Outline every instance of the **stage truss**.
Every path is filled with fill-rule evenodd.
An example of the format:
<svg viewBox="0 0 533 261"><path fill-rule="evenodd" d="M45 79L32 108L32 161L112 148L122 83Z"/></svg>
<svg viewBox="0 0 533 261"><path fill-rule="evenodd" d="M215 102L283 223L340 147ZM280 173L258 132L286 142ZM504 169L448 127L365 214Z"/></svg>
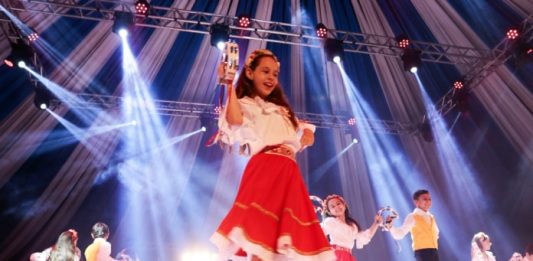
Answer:
<svg viewBox="0 0 533 261"><path fill-rule="evenodd" d="M82 5L72 0L1 0L0 2L11 12L18 14L26 12L88 20L113 22L115 11L130 12L134 14L136 26L168 29L201 34L209 34L209 29L212 24L219 23L230 25L230 38L259 40L270 42L318 48L322 47L321 38L316 37L314 27L254 19L251 19L251 26L247 28L237 27L238 17L234 17L216 14L176 9L167 7L151 6L148 15L135 14L135 9L133 3L120 0L87 0ZM505 38L493 50L484 50L466 47L410 40L411 47L421 50L422 61L461 66L467 72L464 76L465 85L470 91L486 77L509 59L512 55L512 42ZM395 38L387 36L350 32L330 29L327 37L342 40L346 52L364 53L370 55L381 55L400 58L403 50L397 44ZM196 112L208 113L214 109L214 105L165 101L157 101L158 111L164 115L197 117ZM366 121L372 131L394 134L412 133L417 131L417 126L427 118L431 120L438 115L427 115L420 122L410 123L402 123L394 121L360 119L356 121ZM302 113L298 116L322 128L351 128L347 124L348 116ZM436 102L436 111L444 116L455 107L454 90L450 89L445 95ZM87 98L87 105L110 106L120 97L80 94L82 98ZM520 25L521 36L529 43L533 37L533 19L530 15ZM0 15L4 33L10 38L20 37L10 24L6 17Z"/></svg>
<svg viewBox="0 0 533 261"><path fill-rule="evenodd" d="M153 100L155 109L159 115L173 116L175 117L204 118L218 119L219 115L216 105L199 103L159 100ZM119 110L124 102L124 98L119 96L92 94L83 93L76 96L76 100L70 101L53 100L51 104L52 109L61 106L67 106L70 108L104 110L106 111ZM348 124L348 120L352 117L349 115L335 115L295 112L296 116L301 120L315 125L319 128L336 128L343 129L350 133L355 131L356 126ZM356 124L367 127L362 129L378 133L393 134L398 135L413 132L416 128L410 124L384 120L360 119L356 119Z"/></svg>

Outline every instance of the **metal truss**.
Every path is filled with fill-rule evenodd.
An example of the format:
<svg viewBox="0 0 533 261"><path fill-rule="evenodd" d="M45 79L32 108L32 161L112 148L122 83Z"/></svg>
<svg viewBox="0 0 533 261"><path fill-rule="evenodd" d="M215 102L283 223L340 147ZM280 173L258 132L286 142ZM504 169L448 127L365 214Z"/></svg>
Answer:
<svg viewBox="0 0 533 261"><path fill-rule="evenodd" d="M113 21L115 12L120 11L134 13L136 26L155 28L163 28L193 33L208 34L210 26L215 23L222 23L230 26L230 38L259 40L270 42L309 47L322 48L322 38L315 37L315 27L254 19L251 19L251 26L247 28L237 27L237 17L229 17L224 15L176 9L167 7L151 6L150 10L148 15L137 15L132 2L126 2L122 0L87 0L82 5L73 0L0 0L7 9L14 13L27 12L97 21ZM504 39L493 50L481 50L473 48L417 41L410 41L412 47L421 50L422 61L465 66L467 72L464 77L465 86L471 91L476 85L511 57L513 45L511 41ZM397 44L393 37L334 30L328 30L328 37L343 40L344 51L374 55L381 55L399 58L403 51ZM158 110L161 114L197 117L197 113L205 113L213 110L212 105L174 102L158 101ZM303 113L298 116L320 127L327 128L351 128L346 122L349 116L341 116ZM416 124L405 124L392 121L368 120L363 119L372 131L395 134L407 133L416 131ZM454 90L450 89L436 104L436 112L444 116L455 107ZM532 16L528 16L521 25L521 34L529 43L533 37ZM5 17L0 15L0 22L7 22ZM100 102L97 104L110 106L111 103ZM98 96L94 95L88 102L92 101ZM428 115L430 120L437 115Z"/></svg>
<svg viewBox="0 0 533 261"><path fill-rule="evenodd" d="M491 51L495 54L493 59L483 62L481 61L477 64L471 67L470 68L465 75L463 80L466 91L471 92L483 80L500 66L507 62L513 55L516 43L518 39L512 40L505 38ZM449 112L456 106L456 102L454 99L454 94L455 90L452 87L443 97L436 102L436 112L442 115L445 115ZM531 15L522 21L519 27L520 36L519 37L523 42L531 44L533 41L533 15ZM432 119L438 115L430 115L429 118Z"/></svg>
<svg viewBox="0 0 533 261"><path fill-rule="evenodd" d="M321 38L316 37L314 27L254 19L251 19L251 27L243 28L237 26L238 18L209 13L184 10L158 6L151 6L148 15L136 14L133 3L120 0L87 0L82 5L73 0L3 0L11 12L29 12L98 21L114 20L115 11L123 11L135 14L135 24L138 26L156 28L164 28L193 33L208 34L210 26L214 23L223 23L230 26L230 37L240 39L251 39L286 44L320 48L322 44ZM471 66L493 59L494 55L491 50L480 50L472 48L417 41L410 41L413 48L421 49L421 57L423 61L447 64L460 64ZM399 47L393 37L335 30L328 30L328 37L335 38L343 41L345 51L350 52L400 57L403 50Z"/></svg>
<svg viewBox="0 0 533 261"><path fill-rule="evenodd" d="M204 118L218 119L219 115L214 104L209 104L160 100L153 100L155 109L159 115L173 116L195 118L206 117ZM50 107L55 108L62 105L72 108L85 109L102 109L107 110L120 109L124 101L124 97L115 96L83 93L76 95L76 102L64 101L53 99ZM335 128L347 130L351 130L356 127L347 123L350 116L309 113L296 113L296 114L299 119L315 125L319 128ZM373 132L399 135L410 133L414 130L410 124L405 124L393 121L364 119L357 119L357 124L363 126L367 126L368 130Z"/></svg>

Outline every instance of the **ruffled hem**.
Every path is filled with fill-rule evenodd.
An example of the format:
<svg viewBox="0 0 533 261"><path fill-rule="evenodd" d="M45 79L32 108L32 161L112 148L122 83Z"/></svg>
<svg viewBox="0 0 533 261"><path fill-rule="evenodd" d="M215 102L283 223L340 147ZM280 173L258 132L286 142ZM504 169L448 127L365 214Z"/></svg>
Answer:
<svg viewBox="0 0 533 261"><path fill-rule="evenodd" d="M297 249L295 249L292 245L290 236L282 236L278 238L278 254L256 242L252 242L247 236L243 229L235 226L230 232L227 237L217 231L210 239L219 249L219 260L226 260L234 257L234 254L241 248L248 253L258 256L262 260L267 261L271 260L275 261L290 260L313 261L321 261L325 260L332 261L337 259L332 249L328 247L313 253L303 253Z"/></svg>

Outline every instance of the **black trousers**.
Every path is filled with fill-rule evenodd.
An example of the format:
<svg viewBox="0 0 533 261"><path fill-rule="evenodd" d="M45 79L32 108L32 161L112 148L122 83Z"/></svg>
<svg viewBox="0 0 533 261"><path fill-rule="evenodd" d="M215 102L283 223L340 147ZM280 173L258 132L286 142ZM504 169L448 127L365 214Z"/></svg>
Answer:
<svg viewBox="0 0 533 261"><path fill-rule="evenodd" d="M417 250L414 252L415 258L418 261L439 261L438 250L433 248L429 248L427 249L421 249Z"/></svg>

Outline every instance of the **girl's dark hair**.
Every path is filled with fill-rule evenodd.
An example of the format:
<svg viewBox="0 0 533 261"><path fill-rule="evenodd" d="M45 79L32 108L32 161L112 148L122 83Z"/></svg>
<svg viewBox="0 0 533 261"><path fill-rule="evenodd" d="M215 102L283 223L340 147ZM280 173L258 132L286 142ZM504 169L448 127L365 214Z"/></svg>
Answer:
<svg viewBox="0 0 533 261"><path fill-rule="evenodd" d="M298 123L295 115L289 104L281 86L278 82L271 94L266 97L264 101L270 102L283 107L288 110L289 118L294 128L298 128ZM252 97L256 95L252 80L247 77L245 72L246 68L245 66L237 81L236 86L236 90L237 98L242 98L245 96ZM248 67L253 71L257 68L261 59L265 57L270 57L277 61L277 59L274 55L263 53L258 53L251 62Z"/></svg>
<svg viewBox="0 0 533 261"><path fill-rule="evenodd" d="M108 226L104 223L99 222L92 226L91 236L92 234L93 238L104 238L109 235L109 230Z"/></svg>
<svg viewBox="0 0 533 261"><path fill-rule="evenodd" d="M357 227L358 231L361 231L361 228L357 221L350 216L349 210L347 205L343 199L339 196L329 196L325 199L323 209L324 207L323 216L324 218L329 217L336 217L330 213L328 205L328 202L332 199L336 198L342 201L345 206L345 220L348 225L354 225Z"/></svg>

